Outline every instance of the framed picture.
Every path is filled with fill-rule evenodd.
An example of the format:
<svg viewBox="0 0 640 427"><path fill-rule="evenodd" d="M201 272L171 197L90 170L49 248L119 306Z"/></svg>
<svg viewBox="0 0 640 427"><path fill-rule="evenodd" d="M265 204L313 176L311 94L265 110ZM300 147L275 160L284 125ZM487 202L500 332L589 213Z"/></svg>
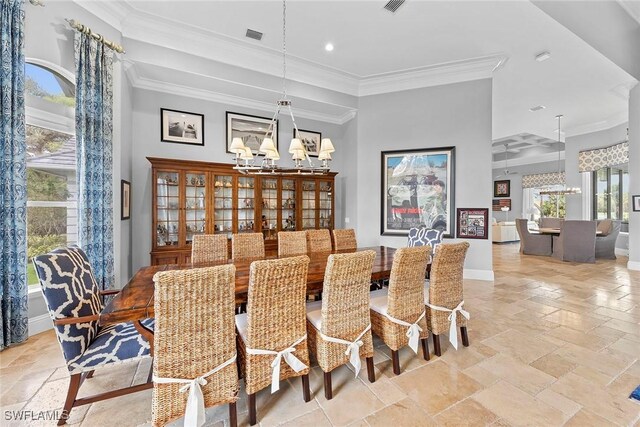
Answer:
<svg viewBox="0 0 640 427"><path fill-rule="evenodd" d="M511 212L511 199L493 199L492 204L492 211L502 211L502 207L507 207L509 212L510 210Z"/></svg>
<svg viewBox="0 0 640 427"><path fill-rule="evenodd" d="M298 137L301 141L307 152L309 156L318 157L319 153L320 145L322 138L322 136L320 132L309 131L307 130L298 129ZM292 134L296 135L295 134L295 128Z"/></svg>
<svg viewBox="0 0 640 427"><path fill-rule="evenodd" d="M161 108L161 141L166 142L179 143L204 146L204 115L201 114Z"/></svg>
<svg viewBox="0 0 640 427"><path fill-rule="evenodd" d="M510 197L510 180L497 180L499 181L494 181L494 197Z"/></svg>
<svg viewBox="0 0 640 427"><path fill-rule="evenodd" d="M245 146L249 147L254 155L257 154L262 141L265 137L271 122L270 118L242 114L230 112L226 112L226 137L227 139L226 152L231 153L229 149L233 138L238 137L242 139ZM272 138L276 147L279 152L278 141L278 120L274 126Z"/></svg>
<svg viewBox="0 0 640 427"><path fill-rule="evenodd" d="M633 211L637 212L640 211L640 195L633 195L632 198L632 203Z"/></svg>
<svg viewBox="0 0 640 427"><path fill-rule="evenodd" d="M130 219L131 207L131 188L130 182L121 179L121 220L126 220Z"/></svg>
<svg viewBox="0 0 640 427"><path fill-rule="evenodd" d="M488 239L488 209L484 208L457 208L457 238L478 239Z"/></svg>
<svg viewBox="0 0 640 427"><path fill-rule="evenodd" d="M444 237L453 237L454 224L455 156L455 147L444 147L425 149L386 151L381 153L381 235L406 235L412 227L424 227L444 230Z"/></svg>

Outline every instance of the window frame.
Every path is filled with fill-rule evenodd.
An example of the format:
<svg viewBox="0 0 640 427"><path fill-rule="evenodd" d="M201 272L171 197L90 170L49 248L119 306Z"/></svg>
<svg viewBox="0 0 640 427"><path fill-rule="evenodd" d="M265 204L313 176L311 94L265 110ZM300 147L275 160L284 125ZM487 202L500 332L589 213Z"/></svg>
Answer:
<svg viewBox="0 0 640 427"><path fill-rule="evenodd" d="M607 167L598 169L591 172L591 180L592 186L591 190L592 206L592 214L591 216L593 220L599 220L598 215L598 172L604 169L606 172L606 177L607 181L605 198L606 202L606 219L611 219L612 205L612 196L611 192L612 178L612 171L613 167ZM620 212L620 219L614 219L624 224L628 224L628 220L624 221L624 174L624 170L620 168L616 168L619 182L617 194L618 196L618 212Z"/></svg>

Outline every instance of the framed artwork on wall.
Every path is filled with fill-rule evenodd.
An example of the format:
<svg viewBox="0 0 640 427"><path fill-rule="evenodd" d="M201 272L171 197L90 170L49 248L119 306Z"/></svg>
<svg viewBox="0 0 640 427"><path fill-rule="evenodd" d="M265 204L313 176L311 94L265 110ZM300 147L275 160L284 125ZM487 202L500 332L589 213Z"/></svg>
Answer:
<svg viewBox="0 0 640 427"><path fill-rule="evenodd" d="M131 186L130 182L121 179L121 220L126 220L130 219L131 209Z"/></svg>
<svg viewBox="0 0 640 427"><path fill-rule="evenodd" d="M455 147L443 147L424 149L385 151L381 153L381 235L407 235L412 227L424 227L444 230L444 237L453 237L454 233L455 169Z"/></svg>
<svg viewBox="0 0 640 427"><path fill-rule="evenodd" d="M478 239L488 239L488 208L457 208L457 238Z"/></svg>
<svg viewBox="0 0 640 427"><path fill-rule="evenodd" d="M510 180L496 180L498 181L494 181L494 197L510 197Z"/></svg>
<svg viewBox="0 0 640 427"><path fill-rule="evenodd" d="M509 212L511 209L511 199L493 199L492 204L492 211L502 211L502 207L507 207Z"/></svg>
<svg viewBox="0 0 640 427"><path fill-rule="evenodd" d="M161 141L166 142L179 143L204 146L204 115L201 114L161 108Z"/></svg>
<svg viewBox="0 0 640 427"><path fill-rule="evenodd" d="M319 153L320 145L322 138L322 134L319 132L298 129L298 134L297 136L301 141L306 150L308 155L314 157L318 157ZM295 128L292 133L295 135Z"/></svg>
<svg viewBox="0 0 640 427"><path fill-rule="evenodd" d="M258 153L259 148L269 129L271 119L266 117L262 117L243 114L230 112L226 112L226 152L231 153L230 148L233 138L237 137L241 138L246 147L249 147L254 155ZM276 121L271 138L279 152L278 141L278 121Z"/></svg>
<svg viewBox="0 0 640 427"><path fill-rule="evenodd" d="M640 210L640 195L633 195L632 198L632 203L633 211L635 212L639 212Z"/></svg>

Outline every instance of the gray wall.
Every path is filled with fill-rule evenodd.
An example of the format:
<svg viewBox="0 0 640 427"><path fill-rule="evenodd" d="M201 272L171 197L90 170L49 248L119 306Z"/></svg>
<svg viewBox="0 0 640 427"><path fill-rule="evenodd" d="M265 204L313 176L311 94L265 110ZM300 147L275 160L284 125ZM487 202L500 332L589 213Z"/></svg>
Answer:
<svg viewBox="0 0 640 427"><path fill-rule="evenodd" d="M359 245L384 245L397 247L406 246L406 237L380 236L380 152L386 150L408 149L452 146L456 148L455 207L466 207L491 208L491 194L486 190L492 186L491 155L492 117L492 82L488 79L365 97L360 98L357 127L357 194L347 200L347 212L357 212L357 232ZM465 264L466 276L492 279L492 262L490 235L488 240L468 240L471 245Z"/></svg>

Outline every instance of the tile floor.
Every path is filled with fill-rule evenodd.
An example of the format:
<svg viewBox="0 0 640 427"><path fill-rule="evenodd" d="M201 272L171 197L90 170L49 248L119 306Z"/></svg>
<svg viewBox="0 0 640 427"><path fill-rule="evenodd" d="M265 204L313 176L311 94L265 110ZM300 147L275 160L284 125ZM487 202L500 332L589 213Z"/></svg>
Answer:
<svg viewBox="0 0 640 427"><path fill-rule="evenodd" d="M640 273L626 270L626 257L613 261L598 261L595 265L563 263L546 257L520 256L517 244L493 245L495 282L465 281L465 306L472 315L469 325L470 347L457 350L444 344L442 357L426 362L406 348L401 352L402 376L393 375L387 348L376 340L377 382L369 384L364 369L356 380L347 366L340 368L333 375L334 399L327 402L322 391L322 374L316 366L311 373L312 402L303 403L299 380L282 383L280 393L270 395L268 389L258 395L258 415L261 425L318 426L425 426L496 425L581 426L640 425L640 404L628 400L627 396L640 382ZM68 384L68 375L53 331L32 338L26 343L0 353L1 425L13 425L5 419L6 411L25 409L38 411L61 408ZM122 426L149 425L151 390L74 409L69 424L87 426ZM87 394L144 381L150 365L148 360L138 364L123 365L107 373L98 371L80 390ZM207 410L207 425L224 426L227 421L226 406ZM247 425L246 397L242 391L238 407L240 425Z"/></svg>

